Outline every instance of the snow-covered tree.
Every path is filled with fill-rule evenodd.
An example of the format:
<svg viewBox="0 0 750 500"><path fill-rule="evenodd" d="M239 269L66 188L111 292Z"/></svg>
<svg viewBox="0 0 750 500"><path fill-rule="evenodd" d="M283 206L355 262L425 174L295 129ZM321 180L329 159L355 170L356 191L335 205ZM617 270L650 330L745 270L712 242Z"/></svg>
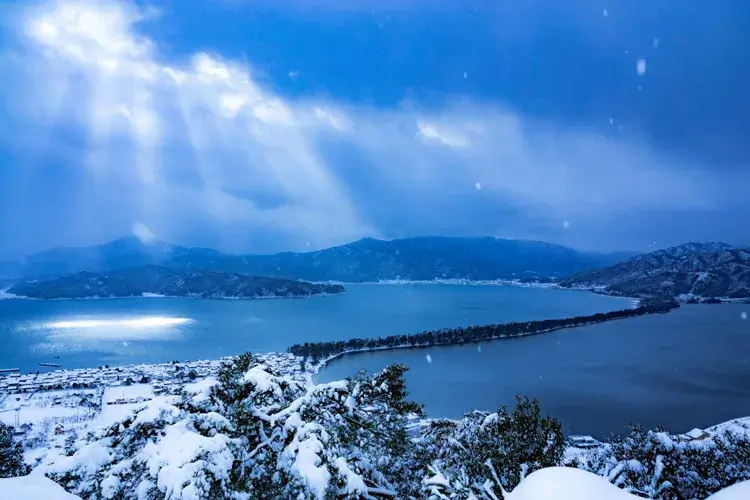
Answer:
<svg viewBox="0 0 750 500"><path fill-rule="evenodd" d="M21 444L15 441L13 435L13 428L1 422L0 423L0 478L6 478L28 474L28 467L25 463L23 457L23 452Z"/></svg>
<svg viewBox="0 0 750 500"><path fill-rule="evenodd" d="M750 479L750 437L745 433L728 431L709 435L697 440L683 440L662 431L645 431L637 426L631 426L628 434L615 440L610 447L605 448L586 462L575 465L607 478L616 485L628 491L643 497L670 500L705 498L727 486Z"/></svg>
<svg viewBox="0 0 750 500"><path fill-rule="evenodd" d="M370 377L361 374L349 380L313 386L302 376L282 376L247 354L226 365L215 379L206 379L187 385L181 398L160 397L151 401L147 407L121 422L101 431L92 438L80 440L71 450L73 454L54 457L42 466L46 474L72 492L85 498L102 499L294 498L299 499L345 498L410 498L420 487L421 471L416 466L416 448L406 435L406 414L422 412L419 406L406 402L402 366L392 366Z"/></svg>
<svg viewBox="0 0 750 500"><path fill-rule="evenodd" d="M540 468L554 466L561 463L565 447L561 424L555 419L542 416L538 402L518 395L517 404L512 414L503 406L495 413L474 411L458 422L444 421L433 422L424 439L427 448L433 459L430 469L431 475L425 482L425 489L436 498L469 498L472 494L480 497L493 498L491 492L499 498L503 490L508 491L515 487L524 476Z"/></svg>

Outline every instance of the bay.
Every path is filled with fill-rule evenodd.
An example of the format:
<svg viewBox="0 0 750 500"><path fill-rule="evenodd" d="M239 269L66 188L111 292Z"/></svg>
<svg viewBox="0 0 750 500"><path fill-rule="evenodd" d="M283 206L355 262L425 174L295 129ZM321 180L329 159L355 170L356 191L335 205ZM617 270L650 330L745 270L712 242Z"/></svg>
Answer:
<svg viewBox="0 0 750 500"><path fill-rule="evenodd" d="M350 354L333 360L316 378L320 381L338 380L363 369L373 372L395 362L410 366L406 379L411 399L425 404L428 416L456 418L473 409L496 411L499 405L513 406L515 393L538 398L544 411L560 419L567 433L592 435L601 439L626 432L628 423L639 423L646 428L662 427L675 432L685 432L696 427L705 428L724 421L750 415L750 321L746 319L750 309L749 304L721 304L717 305L687 305L667 314L657 314L562 330L529 337L489 341L484 343Z"/></svg>
<svg viewBox="0 0 750 500"><path fill-rule="evenodd" d="M297 299L217 300L158 298L75 300L0 300L0 368L19 368L24 371L46 370L38 363L55 363L70 368L193 359L215 359L248 351L259 352L282 351L297 342L339 340L355 337L372 337L467 325L568 317L629 307L628 301L578 291L498 286L408 284L404 285L346 285L346 294Z"/></svg>

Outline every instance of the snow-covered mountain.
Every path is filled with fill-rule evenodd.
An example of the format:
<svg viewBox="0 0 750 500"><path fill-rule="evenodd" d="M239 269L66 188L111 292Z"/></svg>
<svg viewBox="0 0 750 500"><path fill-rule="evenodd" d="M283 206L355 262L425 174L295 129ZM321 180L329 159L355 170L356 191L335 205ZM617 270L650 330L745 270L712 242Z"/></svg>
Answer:
<svg viewBox="0 0 750 500"><path fill-rule="evenodd" d="M562 282L562 286L600 288L607 293L629 296L668 295L673 297L686 296L725 298L750 298L750 248L734 248L724 243L688 243L683 245L633 257L623 262L596 270L573 275Z"/></svg>

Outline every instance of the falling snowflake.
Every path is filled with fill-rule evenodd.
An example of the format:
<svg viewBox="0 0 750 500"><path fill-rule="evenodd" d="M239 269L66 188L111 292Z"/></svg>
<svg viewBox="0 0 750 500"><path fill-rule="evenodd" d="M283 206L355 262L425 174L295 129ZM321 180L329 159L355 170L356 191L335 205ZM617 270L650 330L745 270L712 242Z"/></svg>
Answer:
<svg viewBox="0 0 750 500"><path fill-rule="evenodd" d="M608 15L608 11L607 9L603 9L602 13L603 17L607 17Z"/></svg>
<svg viewBox="0 0 750 500"><path fill-rule="evenodd" d="M638 75L641 76L645 75L647 70L646 60L641 58L637 60L636 67Z"/></svg>
<svg viewBox="0 0 750 500"><path fill-rule="evenodd" d="M124 341L123 340L122 344L125 348L126 347L128 346L128 342Z"/></svg>
<svg viewBox="0 0 750 500"><path fill-rule="evenodd" d="M467 72L464 72L463 74L463 78L466 79L468 78Z"/></svg>
<svg viewBox="0 0 750 500"><path fill-rule="evenodd" d="M477 191L478 189L478 191L482 189L482 186L480 182L476 182L474 186Z"/></svg>
<svg viewBox="0 0 750 500"><path fill-rule="evenodd" d="M562 224L562 226L564 229L568 229L570 228L570 224L568 220L564 220Z"/></svg>
<svg viewBox="0 0 750 500"><path fill-rule="evenodd" d="M482 352L482 348L481 345L478 344L477 347L477 351L481 353Z"/></svg>
<svg viewBox="0 0 750 500"><path fill-rule="evenodd" d="M426 360L428 363L432 363L432 359L430 354L427 354L426 356Z"/></svg>
<svg viewBox="0 0 750 500"><path fill-rule="evenodd" d="M743 311L740 316L742 320L747 320L748 316L747 312L745 312Z"/></svg>
<svg viewBox="0 0 750 500"><path fill-rule="evenodd" d="M609 124L614 124L614 120L611 116L609 119Z"/></svg>
<svg viewBox="0 0 750 500"><path fill-rule="evenodd" d="M652 44L654 48L658 48L660 43L660 42L659 38L654 38Z"/></svg>

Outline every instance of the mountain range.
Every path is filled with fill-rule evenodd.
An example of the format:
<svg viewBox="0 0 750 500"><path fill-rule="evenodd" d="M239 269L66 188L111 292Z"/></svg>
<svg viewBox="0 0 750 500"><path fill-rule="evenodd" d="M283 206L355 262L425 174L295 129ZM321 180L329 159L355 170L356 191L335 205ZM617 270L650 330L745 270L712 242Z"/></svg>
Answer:
<svg viewBox="0 0 750 500"><path fill-rule="evenodd" d="M630 253L605 254L582 252L563 246L542 242L481 237L477 238L421 237L387 241L367 238L348 244L305 253L286 252L268 255L235 255L204 248L186 247L157 242L145 243L134 237L125 237L102 245L74 248L58 248L30 255L21 262L0 265L0 278L49 278L83 271L104 272L153 265L197 271L217 271L247 275L318 281L364 282L399 279L407 280L464 279L478 280L556 278L613 264L634 254Z"/></svg>
<svg viewBox="0 0 750 500"><path fill-rule="evenodd" d="M253 277L239 274L204 271L177 270L160 266L149 265L135 268L108 272L94 272L84 271L46 280L36 280L17 283L8 289L8 293L18 296L43 299L74 298L137 297L151 294L176 297L228 298L298 297L325 294L341 293L345 291L341 285L316 284L300 281L261 277Z"/></svg>
<svg viewBox="0 0 750 500"><path fill-rule="evenodd" d="M576 274L562 281L561 285L566 287L597 288L606 293L617 295L638 297L649 296L663 296L680 297L687 300L703 298L750 299L750 248L736 248L724 243L688 243L686 244L633 257L622 262L591 271Z"/></svg>

